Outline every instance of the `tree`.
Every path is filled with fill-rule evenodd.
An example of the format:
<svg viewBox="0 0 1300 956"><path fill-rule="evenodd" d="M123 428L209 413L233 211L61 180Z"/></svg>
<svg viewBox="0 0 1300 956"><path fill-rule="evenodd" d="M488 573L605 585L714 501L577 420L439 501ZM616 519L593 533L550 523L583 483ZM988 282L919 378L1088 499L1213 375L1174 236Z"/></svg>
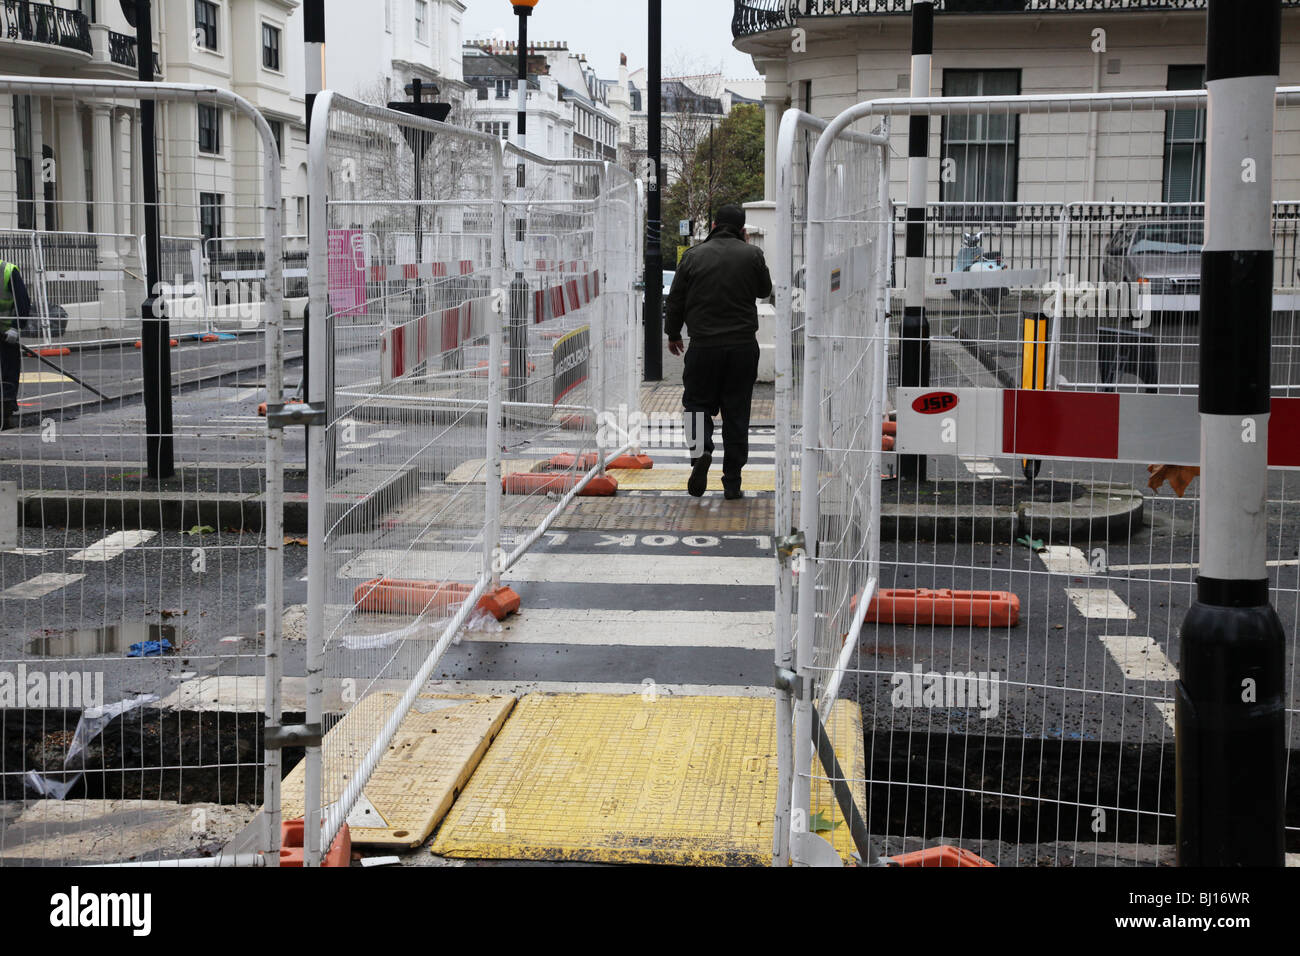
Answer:
<svg viewBox="0 0 1300 956"><path fill-rule="evenodd" d="M741 204L762 199L764 194L764 118L761 108L751 104L741 104L704 131L692 149L683 155L679 175L668 188L665 207L663 245L665 263L676 263L679 254L677 247L685 242L675 227L681 219L696 222L696 232L707 231L718 208L727 203Z"/></svg>

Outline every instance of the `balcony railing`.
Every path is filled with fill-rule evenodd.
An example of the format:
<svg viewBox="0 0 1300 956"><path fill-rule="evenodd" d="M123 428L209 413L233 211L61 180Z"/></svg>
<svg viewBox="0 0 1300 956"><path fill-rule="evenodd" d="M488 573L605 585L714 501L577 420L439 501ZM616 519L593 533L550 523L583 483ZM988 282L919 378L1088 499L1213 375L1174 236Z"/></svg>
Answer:
<svg viewBox="0 0 1300 956"><path fill-rule="evenodd" d="M110 31L108 35L108 49L111 62L131 68L137 68L137 41L135 37ZM157 50L153 52L155 74L161 75L161 66Z"/></svg>
<svg viewBox="0 0 1300 956"><path fill-rule="evenodd" d="M913 0L734 0L732 28L733 37L740 38L763 32L791 28L801 19L857 15L893 15L910 14ZM1088 13L1130 11L1148 12L1205 10L1205 0L935 0L935 13ZM1282 0L1283 7L1300 7L1300 0Z"/></svg>
<svg viewBox="0 0 1300 956"><path fill-rule="evenodd" d="M56 7L50 4L32 3L25 0L3 0L3 6L0 10L0 37L11 40L20 40L52 45L80 51L90 55L93 51L88 18L79 11Z"/></svg>

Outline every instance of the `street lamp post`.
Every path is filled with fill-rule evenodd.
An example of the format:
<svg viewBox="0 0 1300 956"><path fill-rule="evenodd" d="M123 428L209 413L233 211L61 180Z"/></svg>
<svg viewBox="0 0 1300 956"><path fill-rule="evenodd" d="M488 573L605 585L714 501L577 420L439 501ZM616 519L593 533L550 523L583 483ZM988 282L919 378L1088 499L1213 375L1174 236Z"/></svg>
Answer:
<svg viewBox="0 0 1300 956"><path fill-rule="evenodd" d="M170 339L169 323L158 297L160 258L155 131L155 101L145 98L140 105L145 251L146 298L142 306L141 350L146 428L146 463L148 478L156 480L170 478L175 474L171 394ZM141 82L154 82L150 0L120 0L122 13L136 32L138 77Z"/></svg>
<svg viewBox="0 0 1300 956"><path fill-rule="evenodd" d="M662 7L661 0L648 0L647 153L648 162L646 191L647 213L644 276L644 380L659 381L663 376L663 319L661 311L662 293L661 177L661 39Z"/></svg>
<svg viewBox="0 0 1300 956"><path fill-rule="evenodd" d="M517 117L515 143L519 150L516 169L516 212L514 226L515 275L510 288L510 314L508 348L508 395L511 402L523 402L526 398L526 316L528 301L528 286L524 276L526 221L526 168L523 152L526 148L527 45L528 19L539 0L511 0L511 6L518 19L517 72Z"/></svg>

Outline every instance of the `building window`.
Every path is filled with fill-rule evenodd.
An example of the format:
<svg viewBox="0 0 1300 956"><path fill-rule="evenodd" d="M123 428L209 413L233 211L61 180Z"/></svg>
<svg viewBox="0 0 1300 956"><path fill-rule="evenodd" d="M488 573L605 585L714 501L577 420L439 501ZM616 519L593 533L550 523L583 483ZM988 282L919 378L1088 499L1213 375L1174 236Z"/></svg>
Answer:
<svg viewBox="0 0 1300 956"><path fill-rule="evenodd" d="M219 108L201 103L197 108L198 112L198 148L201 153L216 154L221 152L221 116Z"/></svg>
<svg viewBox="0 0 1300 956"><path fill-rule="evenodd" d="M1166 114L1165 144L1162 197L1165 202L1174 203L1203 202L1205 197L1206 139L1206 111L1202 109L1169 110ZM1168 90L1202 90L1205 85L1205 68L1201 66L1170 66L1168 73Z"/></svg>
<svg viewBox="0 0 1300 956"><path fill-rule="evenodd" d="M501 139L509 139L510 135L510 125L508 121L496 122L483 122L476 123L478 130L491 134Z"/></svg>
<svg viewBox="0 0 1300 956"><path fill-rule="evenodd" d="M281 31L277 28L268 24L262 24L262 57L263 67L276 72L280 72L280 41Z"/></svg>
<svg viewBox="0 0 1300 956"><path fill-rule="evenodd" d="M956 182L941 182L941 200L946 203L987 203L1014 202L1017 195L1018 150L1018 116L1004 110L943 117L941 157L945 164L950 158L955 164ZM1017 95L1020 91L1020 70L945 70L943 77L943 96L972 96ZM975 220L999 217L1003 212L994 208L974 206L968 209L950 209L950 215Z"/></svg>
<svg viewBox="0 0 1300 956"><path fill-rule="evenodd" d="M386 32L391 33L392 31L392 0L384 0L385 28Z"/></svg>
<svg viewBox="0 0 1300 956"><path fill-rule="evenodd" d="M222 194L201 192L199 196L200 226L200 234L205 241L220 238L222 234L222 212L223 198Z"/></svg>
<svg viewBox="0 0 1300 956"><path fill-rule="evenodd" d="M280 158L281 166L284 162L284 152L283 135L284 125L282 121L266 118L272 133Z"/></svg>
<svg viewBox="0 0 1300 956"><path fill-rule="evenodd" d="M17 192L17 224L20 229L34 230L36 226L31 119L31 96L22 95L13 97ZM54 228L53 224L47 222L46 229Z"/></svg>
<svg viewBox="0 0 1300 956"><path fill-rule="evenodd" d="M514 85L514 81L509 79L497 79L495 83L496 99L507 99Z"/></svg>
<svg viewBox="0 0 1300 956"><path fill-rule="evenodd" d="M414 14L415 18L415 40L422 42L426 42L427 6L427 0L415 0L414 6L415 10Z"/></svg>
<svg viewBox="0 0 1300 956"><path fill-rule="evenodd" d="M209 0L195 0L194 9L194 18L195 22L194 39L201 47L214 51L218 49L217 5Z"/></svg>

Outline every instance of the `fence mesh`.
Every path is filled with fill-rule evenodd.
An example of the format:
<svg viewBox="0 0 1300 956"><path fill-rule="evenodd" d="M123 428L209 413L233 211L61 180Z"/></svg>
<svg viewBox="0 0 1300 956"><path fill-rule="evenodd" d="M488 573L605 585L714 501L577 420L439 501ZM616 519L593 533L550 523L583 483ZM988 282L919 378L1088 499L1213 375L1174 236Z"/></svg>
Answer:
<svg viewBox="0 0 1300 956"><path fill-rule="evenodd" d="M819 414L825 451L804 447L819 467L818 525L801 520L817 604L794 619L799 675L862 705L868 756L861 809L873 837L873 853L890 856L940 843L958 844L1005 866L1170 862L1174 837L1173 687L1179 656L1179 626L1195 592L1199 484L1190 465L1174 448L1176 433L1199 436L1195 405L1203 204L1168 192L1180 170L1165 133L1205 107L1202 93L1058 98L953 98L909 106L896 101L854 114L858 130L892 120L893 156L907 155L906 115L930 116L930 194L941 198L926 208L927 309L931 354L929 386L900 395L897 363L887 368L885 401L905 446L905 423L933 420L924 481L896 476L897 455L884 454L879 553L881 590L980 592L968 601L940 600L953 617L918 615L894 600L873 601L854 648L848 643L854 595L869 578L874 546L833 517L839 500L869 468L854 426L885 444L870 387L849 372L872 365L865 302L849 308L843 329L828 272L826 307L815 317L837 333L820 356L799 355L799 303L777 314L790 323L794 380L818 366L829 390ZM904 415L918 395L974 388L1100 392L1181 402L1182 406L1120 405L1120 453L1044 455L1037 461L1005 454L1027 435L1021 422L956 414L950 446L939 444L940 416ZM805 257L837 264L853 243L854 212L834 206L848 146L836 140L810 175L823 176L828 204L822 224L799 201L801 151L788 153L792 291L798 290L798 244L820 226L825 244ZM1280 171L1274 184L1276 248L1272 375L1275 399L1294 395L1294 186ZM1269 486L1271 598L1290 635L1298 622L1295 495L1289 470L1273 470ZM889 355L898 355L902 314L904 164L892 165L894 237ZM1274 169L1285 170L1295 135L1293 92L1280 92ZM809 749L795 767L793 826L812 782L825 776ZM1047 437L1067 447L1099 426L1087 416L1057 420ZM1294 638L1288 645L1288 748L1296 747ZM1000 594L1015 595L1015 619L993 613ZM836 424L838 401L871 413ZM1287 819L1288 849L1300 847L1300 818ZM796 755L808 738L796 719ZM812 443L795 430L793 450Z"/></svg>
<svg viewBox="0 0 1300 956"><path fill-rule="evenodd" d="M246 101L223 91L181 86L0 78L0 140L16 144L20 169L0 184L0 258L16 266L30 303L16 321L22 344L2 348L6 428L0 435L0 827L0 866L168 859L218 847L248 827L250 850L278 846L278 828L252 824L257 808L278 783L278 755L262 750L263 725L279 722L278 655L283 443L258 414L258 401L278 400L284 354L279 268L255 282L204 287L203 239L238 230L279 263L280 162L268 125ZM156 100L158 215L161 231L158 285L147 289L141 90ZM162 335L158 353L147 348L150 328Z"/></svg>
<svg viewBox="0 0 1300 956"><path fill-rule="evenodd" d="M495 630L512 570L573 494L600 487L597 430L602 419L637 407L637 336L633 283L640 205L638 184L630 175L603 162L547 159L506 146L494 138L370 107L330 94L317 102L310 176L321 192L319 231L313 235L312 297L310 347L320 340L328 360L312 366L307 393L327 407L313 515L306 607L310 701L315 698L325 735L318 764L314 751L286 787L286 813L322 808L324 846L346 820L364 825L361 792L416 695L464 628Z"/></svg>

